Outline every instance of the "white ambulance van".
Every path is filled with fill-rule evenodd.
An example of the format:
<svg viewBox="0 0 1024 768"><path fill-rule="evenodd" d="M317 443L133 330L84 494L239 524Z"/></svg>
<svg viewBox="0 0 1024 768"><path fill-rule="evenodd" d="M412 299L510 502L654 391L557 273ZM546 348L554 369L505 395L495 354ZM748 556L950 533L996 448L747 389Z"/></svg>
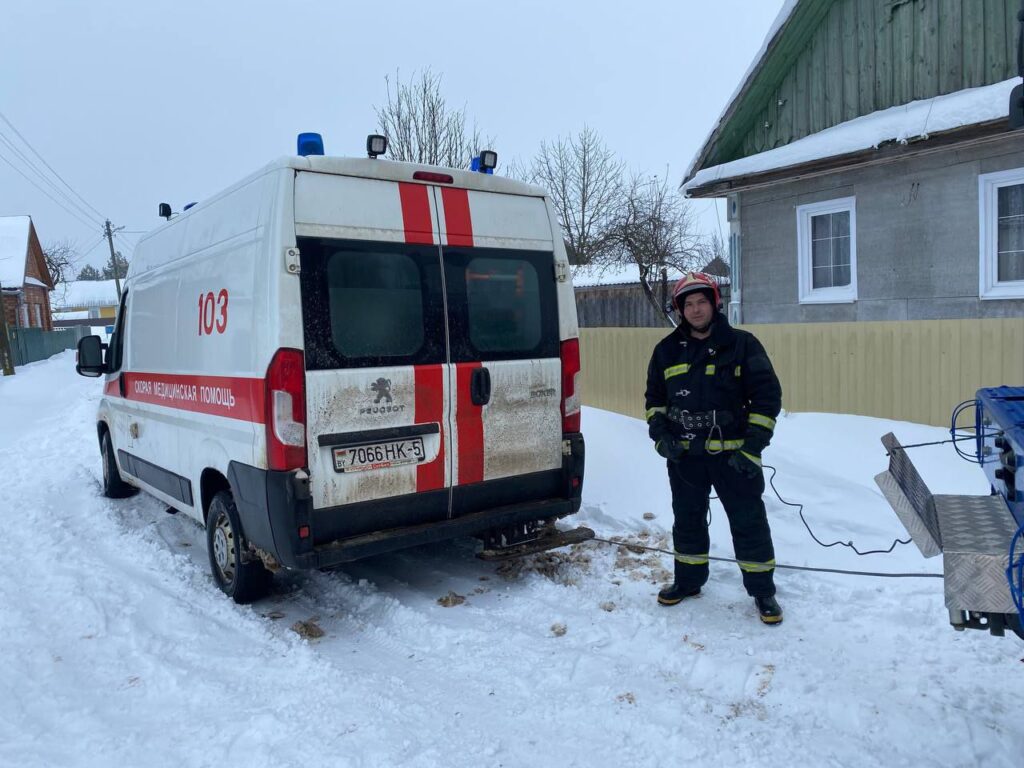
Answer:
<svg viewBox="0 0 1024 768"><path fill-rule="evenodd" d="M589 530L558 534L550 523L579 509L585 465L580 413L578 328L570 271L552 204L541 189L488 173L430 167L373 158L340 158L315 154L282 158L212 198L170 219L137 243L109 346L92 336L79 343L78 373L106 378L96 424L102 459L105 496L121 497L141 489L205 525L212 573L220 588L240 603L264 596L278 568L326 568L374 554L459 536L478 536L489 553L534 551L585 538Z"/></svg>

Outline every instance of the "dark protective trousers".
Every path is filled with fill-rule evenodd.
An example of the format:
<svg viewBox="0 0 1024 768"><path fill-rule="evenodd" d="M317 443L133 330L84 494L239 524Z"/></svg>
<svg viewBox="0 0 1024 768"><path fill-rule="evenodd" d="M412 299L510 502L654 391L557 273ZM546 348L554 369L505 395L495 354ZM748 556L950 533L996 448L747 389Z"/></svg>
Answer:
<svg viewBox="0 0 1024 768"><path fill-rule="evenodd" d="M709 578L708 557L711 543L706 518L712 486L725 509L730 525L736 559L740 561L744 586L751 597L762 597L775 595L773 568L758 564L774 562L774 549L762 495L766 487L762 473L750 479L728 465L728 452L715 456L687 457L678 462L668 462L674 516L673 541L676 554L675 583L686 590L703 586Z"/></svg>

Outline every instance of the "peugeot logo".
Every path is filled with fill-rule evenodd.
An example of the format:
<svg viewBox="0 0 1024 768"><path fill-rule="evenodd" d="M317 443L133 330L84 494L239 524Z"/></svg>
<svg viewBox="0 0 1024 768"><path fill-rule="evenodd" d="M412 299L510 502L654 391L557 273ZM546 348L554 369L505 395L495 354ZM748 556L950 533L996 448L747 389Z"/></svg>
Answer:
<svg viewBox="0 0 1024 768"><path fill-rule="evenodd" d="M387 403L391 403L393 399L391 393L391 379L378 378L378 379L370 385L370 389L376 394L376 398L373 404L379 404L383 399Z"/></svg>

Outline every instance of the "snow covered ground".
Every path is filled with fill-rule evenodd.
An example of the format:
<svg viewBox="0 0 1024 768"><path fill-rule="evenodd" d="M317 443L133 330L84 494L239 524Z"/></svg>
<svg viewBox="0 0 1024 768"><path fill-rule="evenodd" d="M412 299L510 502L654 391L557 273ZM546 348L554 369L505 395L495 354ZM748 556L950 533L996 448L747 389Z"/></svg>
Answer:
<svg viewBox="0 0 1024 768"><path fill-rule="evenodd" d="M209 575L201 530L146 496L113 503L99 495L100 466L92 418L102 385L75 375L72 351L0 379L0 562L0 766L45 766L605 766L1020 766L1024 760L1024 642L948 628L938 579L885 579L780 570L777 577L785 624L762 627L732 565L712 564L712 580L700 598L666 609L653 600L671 562L594 543L504 568L478 561L468 540L374 558L333 573L300 573L278 578L275 595L251 607L238 607L218 593ZM871 479L886 463L878 437L891 429L905 442L944 438L940 429L854 417L799 413L783 418L765 460L779 469L776 485L787 500L802 502L819 538L878 548L905 534ZM584 414L588 461L584 510L577 518L602 534L665 545L671 525L667 479L639 421L588 408ZM913 545L867 558L814 545L793 509L767 497L779 563L881 571L939 573L940 561L922 559ZM984 476L944 447L917 449L915 460L935 492L985 493ZM731 556L724 514L713 506L713 554ZM325 633L316 640L299 636L296 622L311 622Z"/></svg>

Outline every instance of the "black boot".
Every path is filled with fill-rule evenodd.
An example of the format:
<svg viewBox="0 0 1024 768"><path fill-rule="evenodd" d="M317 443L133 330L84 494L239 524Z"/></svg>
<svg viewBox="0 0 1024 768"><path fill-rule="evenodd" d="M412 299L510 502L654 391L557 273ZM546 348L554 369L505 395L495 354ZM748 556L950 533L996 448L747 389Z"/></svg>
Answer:
<svg viewBox="0 0 1024 768"><path fill-rule="evenodd" d="M683 588L674 583L659 591L657 600L659 604L668 606L675 605L681 602L686 598L698 595L702 591L700 587Z"/></svg>
<svg viewBox="0 0 1024 768"><path fill-rule="evenodd" d="M781 623L783 620L783 611L774 596L768 596L766 597L755 597L754 600L760 616L760 620L765 624L774 625Z"/></svg>

